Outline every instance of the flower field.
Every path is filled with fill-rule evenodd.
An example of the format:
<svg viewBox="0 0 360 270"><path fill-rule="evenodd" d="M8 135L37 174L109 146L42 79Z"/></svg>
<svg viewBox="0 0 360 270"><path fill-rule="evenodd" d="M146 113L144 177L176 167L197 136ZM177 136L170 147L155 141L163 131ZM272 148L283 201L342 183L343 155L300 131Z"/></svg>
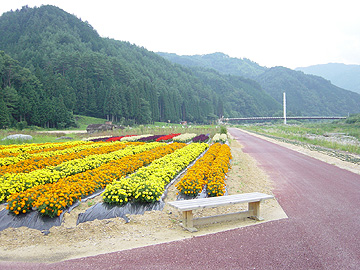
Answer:
<svg viewBox="0 0 360 270"><path fill-rule="evenodd" d="M40 185L22 192L13 194L8 200L8 209L15 214L24 213L29 212L32 208L36 208L40 213L52 217L56 215L60 215L65 208L83 197L93 193L97 190L104 188L107 184L128 174L133 172L137 169L150 163L152 160L170 153L178 148L183 147L181 144L165 145L156 143L139 146L136 150L137 154L131 155L129 150L124 155L124 157L102 165L94 169L85 171L84 173L73 175L63 178L54 183L49 183L44 185ZM130 155L125 155L127 153Z"/></svg>
<svg viewBox="0 0 360 270"><path fill-rule="evenodd" d="M194 196L206 186L209 196L219 196L224 194L225 188L224 178L229 168L229 162L231 158L230 148L226 144L214 143L211 147L208 143L210 138L206 135L185 134L153 135L149 134L139 136L101 137L90 140L62 143L29 144L4 146L0 146L0 203L7 203L8 211L16 215L25 214L31 211L37 211L44 216L53 217L61 215L66 208L85 197L99 190L105 189L102 195L104 203L123 205L130 201L135 201L146 203L159 201L167 186L177 175L187 169L187 173L176 186L180 193ZM190 168L186 168L208 149L207 153Z"/></svg>
<svg viewBox="0 0 360 270"><path fill-rule="evenodd" d="M146 167L142 167L135 173L126 178L122 178L118 181L116 181L106 187L103 197L105 202L119 204L126 203L129 199L134 199L135 201L146 202L154 202L159 200L164 191L166 185L179 173L201 154L209 146L206 144L192 143L162 158L158 159Z"/></svg>

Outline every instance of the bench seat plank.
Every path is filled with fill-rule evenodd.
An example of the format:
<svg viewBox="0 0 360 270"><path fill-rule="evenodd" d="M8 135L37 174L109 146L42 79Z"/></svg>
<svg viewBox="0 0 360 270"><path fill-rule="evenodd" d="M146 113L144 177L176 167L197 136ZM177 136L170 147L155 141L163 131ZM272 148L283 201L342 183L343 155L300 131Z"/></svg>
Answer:
<svg viewBox="0 0 360 270"><path fill-rule="evenodd" d="M209 223L220 222L225 221L229 221L241 218L246 217L252 218L258 220L264 220L260 215L260 205L261 201L274 198L274 196L257 192L252 193L248 193L224 196L198 199L185 200L169 202L167 203L177 209L183 213L183 221L182 226L189 231L194 232L198 230L193 225L201 225ZM215 216L203 217L193 219L193 215L192 211L197 209L208 208L212 208L220 206L224 206L234 204L238 204L240 203L248 203L248 211L244 211L235 213L229 213Z"/></svg>
<svg viewBox="0 0 360 270"><path fill-rule="evenodd" d="M183 200L179 201L169 202L170 205L176 208L181 211L187 211L194 210L202 208L209 208L228 205L233 204L244 203L248 203L270 199L274 198L274 196L257 192L252 193L248 193L232 195L217 197L203 198L199 199Z"/></svg>

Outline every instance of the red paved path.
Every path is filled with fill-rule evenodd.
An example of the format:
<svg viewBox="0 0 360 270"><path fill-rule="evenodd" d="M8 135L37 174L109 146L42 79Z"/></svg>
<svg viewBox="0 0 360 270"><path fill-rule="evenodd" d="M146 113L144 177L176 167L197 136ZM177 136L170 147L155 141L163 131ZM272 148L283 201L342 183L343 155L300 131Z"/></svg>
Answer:
<svg viewBox="0 0 360 270"><path fill-rule="evenodd" d="M0 269L146 269L360 269L360 175L344 170L242 132L236 129L229 129L230 133L245 146L243 150L255 158L263 169L267 171L274 182L275 186L274 194L289 218L260 224L205 236L130 250L85 258L66 261L49 265L39 264L28 264L0 263Z"/></svg>

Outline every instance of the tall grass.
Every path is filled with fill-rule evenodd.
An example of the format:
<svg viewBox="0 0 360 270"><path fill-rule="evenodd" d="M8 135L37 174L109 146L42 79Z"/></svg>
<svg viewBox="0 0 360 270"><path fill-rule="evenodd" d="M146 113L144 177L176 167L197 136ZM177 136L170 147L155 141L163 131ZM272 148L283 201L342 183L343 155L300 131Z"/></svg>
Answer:
<svg viewBox="0 0 360 270"><path fill-rule="evenodd" d="M352 153L360 154L360 130L359 126L355 125L333 122L335 123L312 123L297 125L262 125L264 126L253 125L239 126L242 128L262 134L267 135L278 137L301 142L320 146L328 148L337 150L346 151ZM345 144L339 143L326 140L326 136L324 139L314 138L309 138L308 135L316 135L320 136L323 135L327 136L332 133L339 133L348 136L352 136L359 141L359 145Z"/></svg>

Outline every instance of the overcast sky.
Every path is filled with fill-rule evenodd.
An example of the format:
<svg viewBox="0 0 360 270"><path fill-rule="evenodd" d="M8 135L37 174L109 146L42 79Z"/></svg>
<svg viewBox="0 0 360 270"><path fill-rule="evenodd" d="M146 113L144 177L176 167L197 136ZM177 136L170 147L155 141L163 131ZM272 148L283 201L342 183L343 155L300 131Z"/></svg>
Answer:
<svg viewBox="0 0 360 270"><path fill-rule="evenodd" d="M350 64L360 64L360 0L219 0L215 1L211 0L104 0L100 1L78 0L2 0L0 6L0 14L7 11L19 9L25 5L31 7L49 4L57 6L69 13L75 15L84 21L88 21L101 36L129 42L155 52L168 52L183 55L206 54L216 52L222 52L232 57L247 58L265 67L282 66L292 68L332 62Z"/></svg>

